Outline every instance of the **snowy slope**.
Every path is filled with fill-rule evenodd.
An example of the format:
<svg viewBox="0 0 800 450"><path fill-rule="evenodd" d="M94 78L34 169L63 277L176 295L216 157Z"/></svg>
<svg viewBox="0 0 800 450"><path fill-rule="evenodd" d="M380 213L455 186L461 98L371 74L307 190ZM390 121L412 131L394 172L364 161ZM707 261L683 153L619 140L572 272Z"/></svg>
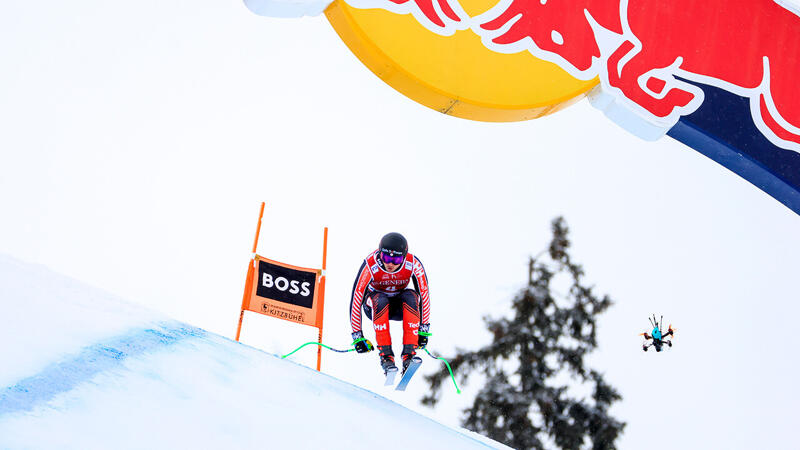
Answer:
<svg viewBox="0 0 800 450"><path fill-rule="evenodd" d="M56 274L43 267L28 265L0 254L0 449L49 448L102 449L115 448L287 448L406 449L424 444L426 448L508 448L468 431L451 429L376 394L264 352L154 313Z"/></svg>

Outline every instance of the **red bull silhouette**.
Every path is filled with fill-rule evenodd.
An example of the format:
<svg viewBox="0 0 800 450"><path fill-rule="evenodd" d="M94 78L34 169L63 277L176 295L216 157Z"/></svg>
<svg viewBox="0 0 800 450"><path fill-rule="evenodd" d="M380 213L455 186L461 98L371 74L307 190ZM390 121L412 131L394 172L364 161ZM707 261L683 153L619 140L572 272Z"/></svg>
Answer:
<svg viewBox="0 0 800 450"><path fill-rule="evenodd" d="M450 5L447 0L436 0L437 9L434 5L434 0L390 0L391 2L399 5L411 2L421 11L423 15L435 25L442 28L446 27L445 20L449 19L450 21L457 22L461 22L461 19Z"/></svg>
<svg viewBox="0 0 800 450"><path fill-rule="evenodd" d="M775 145L800 152L800 92L797 88L800 75L800 14L772 0L725 1L721 0L621 0L505 0L477 18L473 30L482 35L484 44L491 49L504 52L528 50L536 56L556 63L577 78L584 79L600 76L603 90L612 95L624 98L623 103L650 121L666 129L675 124L680 117L696 110L703 101L703 90L681 79L715 86L751 100L751 113L758 129Z"/></svg>
<svg viewBox="0 0 800 450"><path fill-rule="evenodd" d="M347 5L361 9L369 9L376 8L383 9L396 14L410 14L425 28L434 33L444 36L451 36L455 31L469 28L469 16L461 7L457 0L346 0Z"/></svg>

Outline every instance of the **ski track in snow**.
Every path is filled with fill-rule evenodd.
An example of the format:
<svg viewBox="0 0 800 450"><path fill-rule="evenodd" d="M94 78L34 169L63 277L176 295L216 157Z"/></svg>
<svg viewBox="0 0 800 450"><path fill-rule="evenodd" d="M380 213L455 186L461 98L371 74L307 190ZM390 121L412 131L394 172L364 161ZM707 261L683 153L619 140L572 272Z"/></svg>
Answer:
<svg viewBox="0 0 800 450"><path fill-rule="evenodd" d="M206 332L198 328L190 327L176 322L172 324L166 324L158 329L152 328L135 331L108 342L95 344L84 349L73 358L53 364L41 372L20 381L15 385L4 389L0 394L0 417L6 414L29 411L53 399L56 395L69 391L78 385L88 381L99 373L121 366L126 358L138 356L175 343L186 338L205 336Z"/></svg>

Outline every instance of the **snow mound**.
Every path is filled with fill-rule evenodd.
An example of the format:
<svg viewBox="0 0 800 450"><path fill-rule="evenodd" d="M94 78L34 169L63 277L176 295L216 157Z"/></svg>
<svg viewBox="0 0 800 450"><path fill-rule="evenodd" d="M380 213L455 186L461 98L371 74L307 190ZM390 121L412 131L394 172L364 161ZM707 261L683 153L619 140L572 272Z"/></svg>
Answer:
<svg viewBox="0 0 800 450"><path fill-rule="evenodd" d="M468 431L447 427L376 394L267 353L149 311L47 270L0 255L0 343L0 362L0 448L6 449L211 448L405 449L422 444L427 448L508 448Z"/></svg>

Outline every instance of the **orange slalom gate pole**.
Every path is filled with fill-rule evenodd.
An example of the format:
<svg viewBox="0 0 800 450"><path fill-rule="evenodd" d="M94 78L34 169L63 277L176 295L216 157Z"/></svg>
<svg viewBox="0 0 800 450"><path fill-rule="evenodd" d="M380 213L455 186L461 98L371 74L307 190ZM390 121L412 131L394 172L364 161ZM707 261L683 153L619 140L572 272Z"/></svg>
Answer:
<svg viewBox="0 0 800 450"><path fill-rule="evenodd" d="M257 226L252 251L251 260L248 266L248 271L244 291L242 303L240 310L240 315L235 340L239 341L240 334L243 320L243 316L248 299L248 294L250 293L252 284L255 274L255 260L257 247L265 204L263 201L261 204Z"/></svg>
<svg viewBox="0 0 800 450"><path fill-rule="evenodd" d="M322 279L320 283L320 293L318 309L317 311L319 328L318 343L322 343L324 308L324 299L325 285L327 277L326 270L327 247L328 231L328 227L324 227L323 253L322 268ZM317 370L321 372L321 352L322 346L318 346Z"/></svg>

